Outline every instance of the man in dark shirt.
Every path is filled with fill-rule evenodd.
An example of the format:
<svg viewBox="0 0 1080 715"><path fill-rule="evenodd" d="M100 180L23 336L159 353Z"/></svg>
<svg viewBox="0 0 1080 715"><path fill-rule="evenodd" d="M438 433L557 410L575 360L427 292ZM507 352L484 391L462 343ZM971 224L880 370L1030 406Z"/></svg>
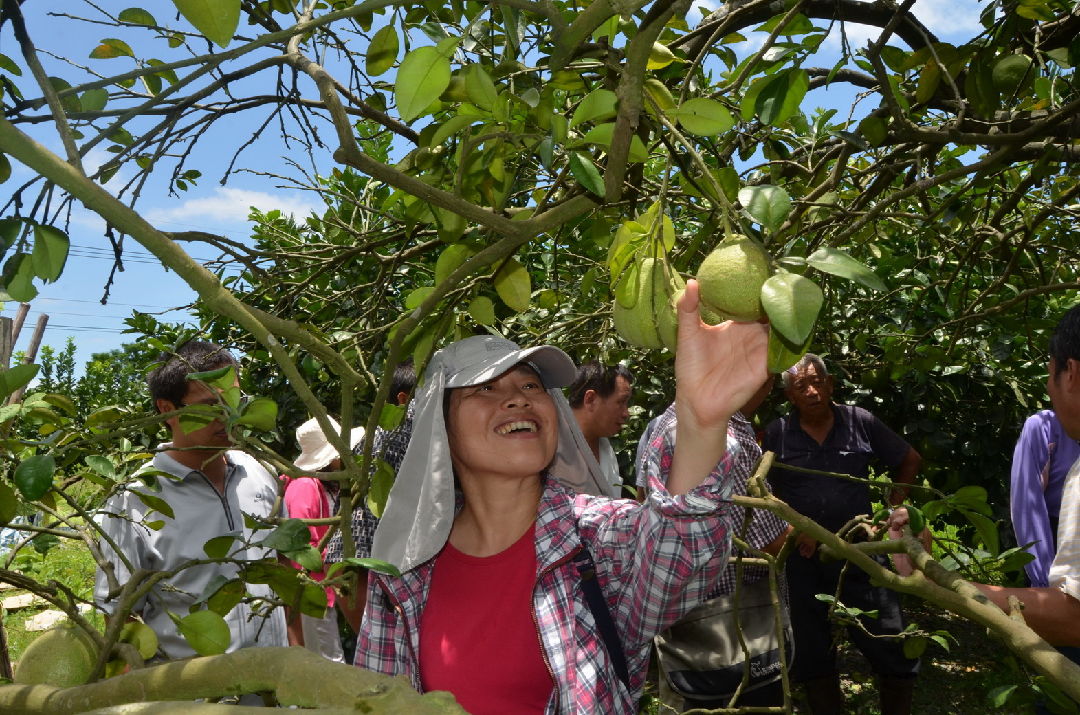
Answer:
<svg viewBox="0 0 1080 715"><path fill-rule="evenodd" d="M783 375L785 394L794 406L792 412L768 425L762 447L776 453L779 464L868 478L872 464L890 469L892 481L906 485L913 483L922 459L912 447L865 409L832 403L833 380L819 357L809 353ZM832 632L828 618L829 604L815 599L816 594L836 595L843 563L824 563L816 557L817 542L804 533L797 537L798 551L788 560L787 571L795 644L794 681L803 683L814 715L842 713L843 702ZM847 607L879 611L879 619L861 618L863 628L849 627L850 638L865 655L878 676L883 715L910 713L912 692L919 661L905 657L899 639L873 637L900 633L905 628L896 593L870 584L867 574L853 567L845 572L839 598ZM868 483L774 467L769 477L776 496L826 528L836 532L857 515L870 513L870 493ZM894 488L888 496L889 505L899 507L906 496L906 486Z"/></svg>

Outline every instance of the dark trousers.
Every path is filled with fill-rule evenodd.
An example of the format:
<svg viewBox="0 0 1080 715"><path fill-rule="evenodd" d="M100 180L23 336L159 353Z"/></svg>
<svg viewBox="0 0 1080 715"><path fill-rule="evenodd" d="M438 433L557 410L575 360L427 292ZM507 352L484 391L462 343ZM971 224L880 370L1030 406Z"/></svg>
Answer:
<svg viewBox="0 0 1080 715"><path fill-rule="evenodd" d="M814 598L819 593L835 595L844 561L823 563L816 556L810 560L796 553L787 560L786 569L790 599L790 612L795 644L792 677L797 683L837 673L837 649L833 634L833 626L828 617L830 604ZM860 617L860 621L869 633L854 625L846 627L851 640L869 661L874 672L879 676L914 677L919 670L919 660L904 657L901 640L893 638L877 638L873 636L899 634L905 627L897 594L885 588L871 585L867 574L855 566L848 566L839 598L844 605L868 611L879 611L879 618Z"/></svg>

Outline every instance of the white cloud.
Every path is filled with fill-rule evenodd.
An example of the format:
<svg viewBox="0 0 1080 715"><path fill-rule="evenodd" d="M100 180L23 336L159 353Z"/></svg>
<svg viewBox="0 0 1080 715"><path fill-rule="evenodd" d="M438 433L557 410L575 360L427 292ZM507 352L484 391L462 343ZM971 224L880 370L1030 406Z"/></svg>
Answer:
<svg viewBox="0 0 1080 715"><path fill-rule="evenodd" d="M977 0L916 0L911 13L930 30L939 40L947 42L965 41L975 36L982 29L978 18L982 8ZM845 23L844 27L850 47L854 50L864 47L870 42L877 41L882 31L880 27L849 23ZM840 48L840 37L839 26L835 26L824 44L835 49ZM903 44L895 35L890 44L899 45ZM818 20L816 24L823 27L823 21Z"/></svg>
<svg viewBox="0 0 1080 715"><path fill-rule="evenodd" d="M300 219L321 208L321 204L299 192L273 193L228 187L217 187L213 195L188 199L174 206L146 210L144 215L152 224L165 228L187 227L214 230L208 227L220 222L247 224L251 206L263 211L276 209Z"/></svg>

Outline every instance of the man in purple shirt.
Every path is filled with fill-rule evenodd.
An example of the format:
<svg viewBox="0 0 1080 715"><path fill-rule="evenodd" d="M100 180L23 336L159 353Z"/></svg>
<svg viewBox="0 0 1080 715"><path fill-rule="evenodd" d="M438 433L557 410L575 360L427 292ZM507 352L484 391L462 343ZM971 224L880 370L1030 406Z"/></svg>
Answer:
<svg viewBox="0 0 1080 715"><path fill-rule="evenodd" d="M1049 587L1048 572L1056 552L1056 539L1063 486L1070 468L1080 456L1080 444L1066 434L1060 421L1052 410L1042 410L1027 419L1015 447L1011 472L1011 489L1010 508L1014 532L1018 543L1023 546L1030 544L1026 549L1036 557L1024 567L1032 587Z"/></svg>

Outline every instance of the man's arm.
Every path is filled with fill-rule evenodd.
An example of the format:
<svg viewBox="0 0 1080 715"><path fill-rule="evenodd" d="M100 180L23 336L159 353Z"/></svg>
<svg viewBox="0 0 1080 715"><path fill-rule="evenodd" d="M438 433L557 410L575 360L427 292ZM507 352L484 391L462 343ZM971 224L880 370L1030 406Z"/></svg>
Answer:
<svg viewBox="0 0 1080 715"><path fill-rule="evenodd" d="M895 507L902 505L908 495L909 489L907 485L913 484L921 466L922 460L921 455L913 448L909 448L899 465L892 471L892 481L900 483L890 491L888 498L890 506Z"/></svg>
<svg viewBox="0 0 1080 715"><path fill-rule="evenodd" d="M1080 646L1080 601L1057 588L1009 588L975 583L974 585L996 605L1007 613L1009 596L1014 596L1022 602L1024 607L1022 613L1024 619L1031 628L1049 643L1056 646Z"/></svg>
<svg viewBox="0 0 1080 715"><path fill-rule="evenodd" d="M1024 546L1031 544L1027 549L1035 558L1024 567L1032 587L1049 587L1047 573L1054 556L1055 535L1051 525L1043 488L1042 474L1049 461L1049 436L1045 424L1039 415L1034 415L1026 421L1014 449L1010 478L1010 508L1011 520L1018 544Z"/></svg>

